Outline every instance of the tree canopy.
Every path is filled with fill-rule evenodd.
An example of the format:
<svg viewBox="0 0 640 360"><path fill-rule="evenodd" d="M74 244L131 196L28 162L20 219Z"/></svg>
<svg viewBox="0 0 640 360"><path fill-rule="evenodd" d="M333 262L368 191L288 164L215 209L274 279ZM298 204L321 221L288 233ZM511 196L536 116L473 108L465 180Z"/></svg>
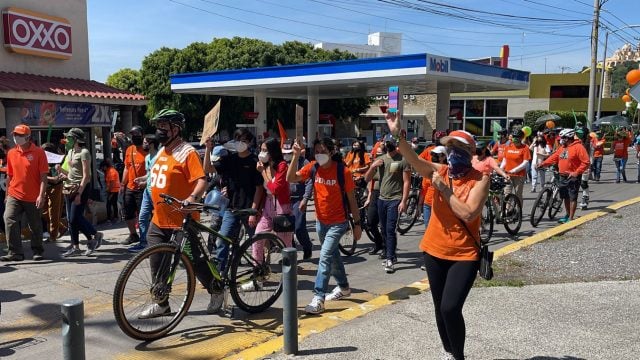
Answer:
<svg viewBox="0 0 640 360"><path fill-rule="evenodd" d="M347 52L314 49L312 45L295 41L288 42L278 45L256 39L235 37L233 38L217 38L209 43L195 42L182 49L163 47L146 56L139 71L128 69L123 69L109 76L107 84L118 88L143 94L148 98L149 102L146 114L150 117L161 109L167 107L176 109L184 113L187 118L187 133L192 133L202 128L204 115L210 110L220 97L207 95L177 94L171 92L169 75L179 73L200 72L273 66L354 59L354 55ZM246 122L242 119L242 112L253 110L253 98L222 97L222 108L219 128L234 131L236 123ZM296 102L307 108L306 101L300 101L277 99L268 99L267 129L277 129L276 120L281 119L286 127L294 127L294 110ZM368 107L370 99L347 99L320 101L320 113L331 113L337 118L356 117Z"/></svg>
<svg viewBox="0 0 640 360"><path fill-rule="evenodd" d="M627 61L617 65L611 72L611 83L612 81L611 91L612 97L620 97L625 94L625 90L630 87L626 80L626 75L630 70L634 69L638 69L639 62L635 61Z"/></svg>

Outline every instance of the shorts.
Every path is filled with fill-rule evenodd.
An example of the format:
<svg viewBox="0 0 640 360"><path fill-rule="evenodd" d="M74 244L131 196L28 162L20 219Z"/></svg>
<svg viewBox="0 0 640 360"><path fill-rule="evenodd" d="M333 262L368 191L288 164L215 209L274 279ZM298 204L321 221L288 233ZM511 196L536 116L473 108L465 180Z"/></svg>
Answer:
<svg viewBox="0 0 640 360"><path fill-rule="evenodd" d="M571 201L577 201L580 189L580 185L581 181L579 178L569 178L561 176L559 188L559 194L562 199L567 199L567 198Z"/></svg>
<svg viewBox="0 0 640 360"><path fill-rule="evenodd" d="M124 202L124 220L128 220L137 219L137 212L141 207L142 203L143 191L145 190L132 190L127 188L125 189Z"/></svg>

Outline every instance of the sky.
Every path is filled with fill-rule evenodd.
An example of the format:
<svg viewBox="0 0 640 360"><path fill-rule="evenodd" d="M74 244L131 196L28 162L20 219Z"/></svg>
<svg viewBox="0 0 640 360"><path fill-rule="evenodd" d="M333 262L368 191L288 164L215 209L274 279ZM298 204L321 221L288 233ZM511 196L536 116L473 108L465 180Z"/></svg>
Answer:
<svg viewBox="0 0 640 360"><path fill-rule="evenodd" d="M426 53L462 59L473 59L499 55L501 46L507 44L510 48L509 67L537 73L578 72L590 63L590 37L594 3L590 0L434 0L162 0L87 0L91 75L92 80L105 82L109 75L123 68L139 69L145 56L162 47L183 48L193 42L209 42L215 38L248 37L279 44L295 40L312 44L323 42L366 44L368 33L383 31L403 33L402 54ZM604 0L601 21L610 31L607 56L627 42L638 45L640 37L640 28L623 28L640 23L633 0ZM605 29L600 34L598 59L602 58Z"/></svg>

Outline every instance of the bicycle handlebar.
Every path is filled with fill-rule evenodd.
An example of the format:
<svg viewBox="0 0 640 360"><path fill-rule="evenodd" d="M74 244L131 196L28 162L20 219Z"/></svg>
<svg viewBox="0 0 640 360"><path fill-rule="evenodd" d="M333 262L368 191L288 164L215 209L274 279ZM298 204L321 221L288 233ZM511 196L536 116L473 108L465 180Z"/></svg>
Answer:
<svg viewBox="0 0 640 360"><path fill-rule="evenodd" d="M184 207L183 201L172 196L167 194L160 194L160 198L164 199L164 202L177 208L179 207L174 203L180 204L180 209L192 210ZM193 211L210 210L219 211L220 207L217 205L210 205L202 203L194 202L187 205L189 207L194 207ZM247 209L231 210L234 216L244 217L247 216L254 216L258 214L258 209L249 208Z"/></svg>

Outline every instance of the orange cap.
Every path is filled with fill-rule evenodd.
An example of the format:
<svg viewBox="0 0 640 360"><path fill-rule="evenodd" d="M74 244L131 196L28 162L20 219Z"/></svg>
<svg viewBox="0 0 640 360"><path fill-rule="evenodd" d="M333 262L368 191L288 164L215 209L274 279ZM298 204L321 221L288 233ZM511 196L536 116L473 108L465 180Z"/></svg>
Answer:
<svg viewBox="0 0 640 360"><path fill-rule="evenodd" d="M14 129L12 133L18 135L31 135L31 131L29 127L27 125L23 124L18 124Z"/></svg>

